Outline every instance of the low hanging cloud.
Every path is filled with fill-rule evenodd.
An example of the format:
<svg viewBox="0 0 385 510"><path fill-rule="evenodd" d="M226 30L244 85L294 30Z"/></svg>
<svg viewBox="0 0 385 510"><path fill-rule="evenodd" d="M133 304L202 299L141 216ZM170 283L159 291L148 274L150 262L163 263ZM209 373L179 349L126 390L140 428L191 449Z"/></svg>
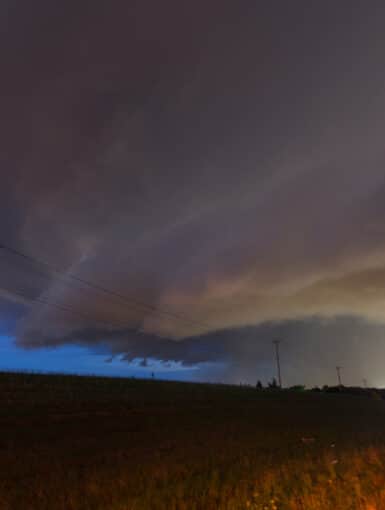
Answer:
<svg viewBox="0 0 385 510"><path fill-rule="evenodd" d="M69 335L55 338L40 336L41 346L51 345L71 344L82 344L86 346L103 348L107 347L113 355L121 354L121 359L131 362L137 359L153 358L165 362L177 362L189 367L201 363L221 361L228 359L225 348L228 341L224 342L223 335L212 335L189 338L178 341L138 332L137 330L129 329L114 330L98 328L89 328L72 331ZM36 333L32 333L30 344L25 338L23 342L24 347L36 348Z"/></svg>
<svg viewBox="0 0 385 510"><path fill-rule="evenodd" d="M3 78L0 86L1 122L0 162L4 175L0 192L0 242L45 261L59 270L61 275L0 250L2 314L17 316L11 329L19 345L30 348L79 341L93 346L102 342L131 361L135 356L195 364L236 357L236 331L269 323L312 321L319 326L319 317L355 316L381 323L385 318L385 195L383 134L385 126L383 15L385 7L379 3L294 2L260 6L229 2L133 1L89 2L70 0L59 8L46 1L18 0L7 8L0 32ZM123 299L72 280L70 274L119 293Z"/></svg>
<svg viewBox="0 0 385 510"><path fill-rule="evenodd" d="M311 386L329 384L336 384L336 365L342 366L344 384L361 385L364 378L370 385L385 385L382 360L385 353L384 324L349 316L335 318L322 319L315 317L299 320L290 320L267 322L254 326L226 329L176 341L132 330L104 330L100 328L77 330L66 336L57 338L57 343L83 345L99 353L109 353L104 362L109 363L116 358L132 366L153 371L178 368L193 369L190 378L222 382L255 384L260 379L266 385L276 374L275 356L272 339L280 339L282 374L284 385L305 384ZM55 345L55 339L41 337L41 346ZM31 348L37 348L35 335L31 339Z"/></svg>

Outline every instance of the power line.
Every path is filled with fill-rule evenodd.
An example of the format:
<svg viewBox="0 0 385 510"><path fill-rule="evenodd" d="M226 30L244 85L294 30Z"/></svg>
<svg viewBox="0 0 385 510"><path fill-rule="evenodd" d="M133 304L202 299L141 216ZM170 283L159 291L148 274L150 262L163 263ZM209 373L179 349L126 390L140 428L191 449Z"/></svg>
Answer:
<svg viewBox="0 0 385 510"><path fill-rule="evenodd" d="M34 302L42 304L53 307L60 310L77 316L85 320L92 322L96 322L116 328L118 327L123 328L121 327L127 328L129 325L121 323L114 324L113 322L101 319L96 318L73 309L72 307L53 302L40 297L33 297L29 296L24 293L14 290L10 291L6 289L2 288L1 290L3 290L10 294L20 297L25 301L30 302Z"/></svg>
<svg viewBox="0 0 385 510"><path fill-rule="evenodd" d="M336 369L338 381L340 387L342 387L342 386L341 369L344 368L340 366L336 366Z"/></svg>
<svg viewBox="0 0 385 510"><path fill-rule="evenodd" d="M178 320L193 325L211 329L209 325L184 317L182 315L167 311L148 303L131 298L109 289L97 283L94 283L70 273L64 273L45 261L32 256L14 248L8 246L0 242L0 249L25 260L44 267L48 270L50 274L63 280L70 280L79 283L99 292L106 295L111 296L124 302L127 306L139 308L147 310L157 314L165 316L174 320Z"/></svg>
<svg viewBox="0 0 385 510"><path fill-rule="evenodd" d="M282 388L281 370L280 363L279 346L281 341L280 339L276 339L272 341L275 346L276 360L277 367L278 383L280 388Z"/></svg>

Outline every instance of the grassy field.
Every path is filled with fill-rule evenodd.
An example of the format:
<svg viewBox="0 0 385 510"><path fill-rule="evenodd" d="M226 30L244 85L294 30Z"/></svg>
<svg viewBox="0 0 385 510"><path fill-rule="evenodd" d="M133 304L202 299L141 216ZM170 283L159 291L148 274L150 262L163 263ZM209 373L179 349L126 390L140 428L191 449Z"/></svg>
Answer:
<svg viewBox="0 0 385 510"><path fill-rule="evenodd" d="M385 510L385 402L380 398L319 393L279 391L258 391L253 388L229 386L103 378L22 374L0 374L0 510L209 510L213 509L234 510L338 510L342 509Z"/></svg>

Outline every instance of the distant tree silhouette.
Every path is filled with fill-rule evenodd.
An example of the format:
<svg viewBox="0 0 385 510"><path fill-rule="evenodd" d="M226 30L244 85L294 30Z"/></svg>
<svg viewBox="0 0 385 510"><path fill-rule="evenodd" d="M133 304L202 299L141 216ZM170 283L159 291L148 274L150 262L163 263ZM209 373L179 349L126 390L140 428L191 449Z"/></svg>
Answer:
<svg viewBox="0 0 385 510"><path fill-rule="evenodd" d="M278 389L278 386L276 378L274 377L271 382L268 383L269 390L270 389Z"/></svg>
<svg viewBox="0 0 385 510"><path fill-rule="evenodd" d="M258 379L256 386L256 387L258 390L262 390L263 389L263 385L261 381L259 380Z"/></svg>
<svg viewBox="0 0 385 510"><path fill-rule="evenodd" d="M305 385L295 385L288 388L291 391L305 391Z"/></svg>

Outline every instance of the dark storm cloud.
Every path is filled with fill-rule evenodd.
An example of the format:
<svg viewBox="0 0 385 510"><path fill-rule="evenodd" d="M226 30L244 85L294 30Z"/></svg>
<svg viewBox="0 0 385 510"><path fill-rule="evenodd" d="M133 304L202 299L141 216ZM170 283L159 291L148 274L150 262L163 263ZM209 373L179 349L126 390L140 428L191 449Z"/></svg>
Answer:
<svg viewBox="0 0 385 510"><path fill-rule="evenodd" d="M189 366L209 362L228 360L229 351L228 346L233 334L225 332L222 334L206 335L198 337L182 339L178 341L165 338L159 338L158 336L139 332L133 329L125 329L115 330L99 328L84 328L70 332L67 336L45 337L39 332L31 332L30 343L27 338L23 338L23 346L28 347L38 347L36 340L39 336L41 346L68 343L82 344L95 347L103 348L107 346L108 350L114 354L122 354L122 359L129 361L140 359L154 358L164 362L179 362L183 365Z"/></svg>
<svg viewBox="0 0 385 510"><path fill-rule="evenodd" d="M266 383L276 375L275 356L271 339L281 339L281 352L282 374L285 385L306 384L310 386L329 384L336 384L336 365L342 365L344 382L351 385L360 385L365 378L369 384L385 385L385 374L383 368L383 358L385 354L385 329L383 324L349 316L342 316L331 319L312 317L302 320L277 321L264 323L254 326L227 329L176 341L128 329L113 330L99 328L79 329L64 337L60 336L47 338L32 332L30 347L37 347L36 338L39 337L42 346L66 343L82 344L92 348L99 352L108 352L130 363L140 360L139 365L143 368L151 367L154 359L166 366L178 363L185 367L198 367L195 377L214 381L236 383L243 382L255 384L258 379ZM107 357L106 362L110 363L114 357Z"/></svg>
<svg viewBox="0 0 385 510"><path fill-rule="evenodd" d="M131 353L191 363L223 359L221 347L225 342L227 363L237 356L234 328L317 316L356 315L383 322L385 254L385 158L382 136L385 128L383 2L304 1L251 3L238 2L122 1L68 1L60 5L44 0L4 3L0 24L2 79L0 84L1 136L0 241L45 260L68 273L96 282L150 307L136 306L32 269L31 265L2 253L1 297L19 307L23 301L21 295L77 310L78 316L37 302L27 306L17 330L18 343L25 346L54 345L68 341L109 342L112 352ZM131 338L139 327L149 338ZM155 313L152 307L160 307L169 313ZM221 341L209 336L218 329ZM175 314L189 320L175 320Z"/></svg>

